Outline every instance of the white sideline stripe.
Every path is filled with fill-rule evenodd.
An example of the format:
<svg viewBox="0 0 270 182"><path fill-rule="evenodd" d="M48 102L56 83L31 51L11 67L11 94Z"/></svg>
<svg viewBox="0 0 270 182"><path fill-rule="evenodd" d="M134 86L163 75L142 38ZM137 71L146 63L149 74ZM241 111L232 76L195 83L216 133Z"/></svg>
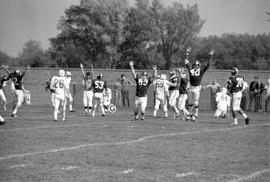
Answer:
<svg viewBox="0 0 270 182"><path fill-rule="evenodd" d="M266 170L257 171L251 174L246 176L240 177L237 179L229 181L230 182L238 182L247 180L255 178L260 175L264 173L266 173L270 172L270 169L264 169Z"/></svg>
<svg viewBox="0 0 270 182"><path fill-rule="evenodd" d="M55 153L64 151L75 150L82 148L90 147L95 146L99 146L118 145L122 145L135 143L140 142L142 142L149 139L160 137L179 136L181 135L194 134L206 132L226 131L233 130L241 129L251 127L249 126L238 126L240 127L227 128L215 129L211 129L192 131L179 133L175 133L159 134L147 136L133 140L119 142L103 143L96 143L86 144L70 147L65 147L57 149L47 150L48 151L33 152L18 154L11 155L5 156L0 157L0 161L8 159L16 158L20 158L42 154Z"/></svg>
<svg viewBox="0 0 270 182"><path fill-rule="evenodd" d="M193 172L189 172L187 173L178 173L174 176L177 177L179 178L180 177L192 176L199 175L198 173Z"/></svg>
<svg viewBox="0 0 270 182"><path fill-rule="evenodd" d="M76 166L69 166L67 167L62 167L62 170L69 170L78 169L80 167Z"/></svg>
<svg viewBox="0 0 270 182"><path fill-rule="evenodd" d="M44 129L57 128L74 127L81 127L93 125L100 124L98 125L107 124L123 124L121 123L126 124L124 123L128 124L128 122L98 122L94 123L80 124L61 125L48 125L35 127L23 128L6 129L4 129L0 130L0 134L2 132L9 132L22 131L27 130Z"/></svg>

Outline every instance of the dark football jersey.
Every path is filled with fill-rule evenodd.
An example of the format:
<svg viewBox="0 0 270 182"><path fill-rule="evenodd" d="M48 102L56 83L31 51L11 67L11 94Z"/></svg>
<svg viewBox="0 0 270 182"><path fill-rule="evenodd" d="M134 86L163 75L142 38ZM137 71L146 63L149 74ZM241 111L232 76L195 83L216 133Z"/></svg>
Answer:
<svg viewBox="0 0 270 182"><path fill-rule="evenodd" d="M11 75L10 76L14 84L16 90L23 90L23 87L22 82L24 74L15 73L11 73Z"/></svg>
<svg viewBox="0 0 270 182"><path fill-rule="evenodd" d="M208 68L209 68L209 64L205 65L201 65L201 67L199 68L192 68L192 67L191 63L190 63L186 64L186 65L188 69L190 82L191 87L192 86L198 86L202 83L201 82L203 75Z"/></svg>
<svg viewBox="0 0 270 182"><path fill-rule="evenodd" d="M229 77L228 85L228 89L231 93L235 93L241 91L243 88L244 82L244 78L242 76L238 75L233 75Z"/></svg>
<svg viewBox="0 0 270 182"><path fill-rule="evenodd" d="M103 93L103 92L107 87L107 82L101 79L94 79L92 83L92 85L94 93Z"/></svg>
<svg viewBox="0 0 270 182"><path fill-rule="evenodd" d="M171 86L169 87L169 91L174 90L178 90L180 85L180 81L179 77L175 76L171 78L171 83L176 83L176 86Z"/></svg>
<svg viewBox="0 0 270 182"><path fill-rule="evenodd" d="M84 87L84 91L88 91L92 90L92 79L88 79L84 78L83 85Z"/></svg>
<svg viewBox="0 0 270 182"><path fill-rule="evenodd" d="M188 80L187 78L181 78L179 92L181 94L187 94L187 90Z"/></svg>
<svg viewBox="0 0 270 182"><path fill-rule="evenodd" d="M0 89L4 88L3 87L4 82L8 80L9 78L4 76L0 78Z"/></svg>
<svg viewBox="0 0 270 182"><path fill-rule="evenodd" d="M138 97L142 97L147 96L147 91L149 87L149 86L152 82L152 78L150 77L146 78L140 77L139 78L137 74L135 81L136 81L136 96Z"/></svg>

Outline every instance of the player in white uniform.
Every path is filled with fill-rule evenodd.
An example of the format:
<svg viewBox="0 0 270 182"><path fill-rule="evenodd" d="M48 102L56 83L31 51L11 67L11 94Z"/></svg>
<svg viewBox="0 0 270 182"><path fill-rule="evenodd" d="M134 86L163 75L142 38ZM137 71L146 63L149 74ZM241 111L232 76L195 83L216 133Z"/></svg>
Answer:
<svg viewBox="0 0 270 182"><path fill-rule="evenodd" d="M161 74L160 78L158 77L155 79L154 79L153 83L155 91L155 103L153 115L155 118L158 110L159 110L160 104L162 105L163 111L165 113L165 117L168 117L167 99L167 98L169 95L169 89L168 91L169 85L173 85L167 80L166 81L166 76L165 74Z"/></svg>
<svg viewBox="0 0 270 182"><path fill-rule="evenodd" d="M3 90L3 87L7 86L6 85L6 81L10 80L9 79L9 77L7 76L2 76L0 79L0 100L3 104L3 109L6 110L6 103L7 103L5 94Z"/></svg>
<svg viewBox="0 0 270 182"><path fill-rule="evenodd" d="M175 113L174 112L174 117L177 118L179 114L179 111L177 105L177 100L179 96L179 92L180 80L176 73L176 71L171 71L170 74L170 79L171 83L172 83L174 84L169 87L169 104L173 109Z"/></svg>
<svg viewBox="0 0 270 182"><path fill-rule="evenodd" d="M67 89L67 98L69 105L69 110L70 112L74 112L73 105L73 99L72 95L70 91L71 79L71 73L70 71L66 71L67 85L68 86Z"/></svg>
<svg viewBox="0 0 270 182"><path fill-rule="evenodd" d="M103 94L103 105L106 113L108 111L108 107L111 103L112 96L112 92L110 88L107 87L104 91Z"/></svg>
<svg viewBox="0 0 270 182"><path fill-rule="evenodd" d="M215 110L214 117L217 118L226 118L229 111L231 101L230 97L227 93L227 89L224 87L222 87L220 92L216 93L216 98L215 98L217 105L216 112Z"/></svg>
<svg viewBox="0 0 270 182"><path fill-rule="evenodd" d="M66 77L65 76L65 71L61 69L59 71L59 76L53 76L51 80L50 87L50 91L51 89L53 93L54 91L55 96L54 101L54 121L57 121L58 116L59 108L61 105L62 117L62 121L66 121L66 99L68 91L67 90L68 86L68 82Z"/></svg>

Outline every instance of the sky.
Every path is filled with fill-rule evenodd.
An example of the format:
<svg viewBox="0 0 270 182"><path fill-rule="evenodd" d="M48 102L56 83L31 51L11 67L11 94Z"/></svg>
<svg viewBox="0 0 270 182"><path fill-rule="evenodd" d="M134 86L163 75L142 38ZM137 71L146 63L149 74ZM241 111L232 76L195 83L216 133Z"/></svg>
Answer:
<svg viewBox="0 0 270 182"><path fill-rule="evenodd" d="M54 37L60 32L56 29L58 21L64 14L64 10L73 4L78 4L80 0L0 0L0 50L5 52L11 56L15 56L22 50L23 44L29 40L36 40L41 42L44 49L49 48L49 38ZM217 35L219 36L225 33L246 33L253 34L270 33L270 16L265 13L270 11L270 0L162 0L164 3L169 5L176 1L185 5L189 4L190 5L197 4L199 9L200 18L206 21L200 33L201 36ZM130 0L131 4L135 0Z"/></svg>

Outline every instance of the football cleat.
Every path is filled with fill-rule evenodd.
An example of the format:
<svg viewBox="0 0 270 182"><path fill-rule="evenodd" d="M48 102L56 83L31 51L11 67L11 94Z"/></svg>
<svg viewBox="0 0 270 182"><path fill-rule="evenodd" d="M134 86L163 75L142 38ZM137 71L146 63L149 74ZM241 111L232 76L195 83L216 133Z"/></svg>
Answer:
<svg viewBox="0 0 270 182"><path fill-rule="evenodd" d="M196 121L197 117L198 116L192 115L191 117L191 121L194 122Z"/></svg>
<svg viewBox="0 0 270 182"><path fill-rule="evenodd" d="M139 118L139 115L137 115L139 114L135 115L135 120L136 122Z"/></svg>
<svg viewBox="0 0 270 182"><path fill-rule="evenodd" d="M11 113L11 117L15 117L16 119L17 115L12 113Z"/></svg>
<svg viewBox="0 0 270 182"><path fill-rule="evenodd" d="M0 124L0 125L4 125L5 123L5 121L1 121Z"/></svg>
<svg viewBox="0 0 270 182"><path fill-rule="evenodd" d="M248 125L249 125L249 120L251 120L247 117L246 119L245 117L245 124Z"/></svg>
<svg viewBox="0 0 270 182"><path fill-rule="evenodd" d="M102 117L105 117L107 115L103 114L102 113Z"/></svg>
<svg viewBox="0 0 270 182"><path fill-rule="evenodd" d="M175 113L174 116L175 120L177 117L178 119L179 113Z"/></svg>
<svg viewBox="0 0 270 182"><path fill-rule="evenodd" d="M142 115L140 119L142 121L144 121L144 115Z"/></svg>
<svg viewBox="0 0 270 182"><path fill-rule="evenodd" d="M52 120L55 122L57 122L57 119Z"/></svg>

